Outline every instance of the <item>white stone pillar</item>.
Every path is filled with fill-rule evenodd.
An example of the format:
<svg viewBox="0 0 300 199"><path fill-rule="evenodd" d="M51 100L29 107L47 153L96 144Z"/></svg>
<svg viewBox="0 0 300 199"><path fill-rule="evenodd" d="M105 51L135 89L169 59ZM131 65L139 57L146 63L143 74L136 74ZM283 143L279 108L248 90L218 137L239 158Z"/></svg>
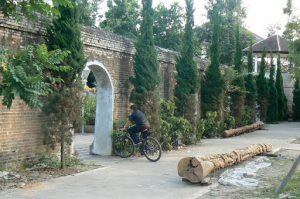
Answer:
<svg viewBox="0 0 300 199"><path fill-rule="evenodd" d="M81 76L81 80L83 88L83 92L81 93L85 93L85 88L87 84L87 79L90 73L90 70L87 65L83 70ZM82 118L84 118L84 96L82 96L82 111L81 109ZM81 133L84 134L84 123L82 123L81 129Z"/></svg>
<svg viewBox="0 0 300 199"><path fill-rule="evenodd" d="M275 67L275 77L276 77L278 65L277 66L278 60L277 56L275 59L274 57Z"/></svg>
<svg viewBox="0 0 300 199"><path fill-rule="evenodd" d="M254 69L254 73L257 73L258 71L258 57L256 54L254 58L255 60Z"/></svg>
<svg viewBox="0 0 300 199"><path fill-rule="evenodd" d="M89 62L88 61L88 65L95 77L97 82L97 91L96 98L97 98L95 126L94 139L93 143L91 147L91 153L98 155L111 155L112 151L112 138L111 138L113 127L113 117L114 95L114 91L113 86L112 79L110 75L103 65L103 64L97 61Z"/></svg>

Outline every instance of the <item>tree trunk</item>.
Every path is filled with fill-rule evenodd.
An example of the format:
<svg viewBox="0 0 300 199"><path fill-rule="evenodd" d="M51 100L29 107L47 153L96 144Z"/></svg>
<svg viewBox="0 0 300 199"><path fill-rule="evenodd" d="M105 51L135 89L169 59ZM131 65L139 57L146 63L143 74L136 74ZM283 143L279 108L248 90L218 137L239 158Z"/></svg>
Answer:
<svg viewBox="0 0 300 199"><path fill-rule="evenodd" d="M263 128L264 124L263 122L256 122L256 123L249 125L244 126L239 128L234 129L226 130L223 132L222 136L226 138L226 137L230 137L239 135L245 133L252 132L256 130L261 129Z"/></svg>
<svg viewBox="0 0 300 199"><path fill-rule="evenodd" d="M62 132L61 137L61 169L65 168L64 167L64 132Z"/></svg>
<svg viewBox="0 0 300 199"><path fill-rule="evenodd" d="M257 145L252 145L247 148L243 149L236 150L229 153L214 155L207 156L203 157L187 157L180 160L177 168L179 176L184 178L193 183L200 183L207 175L216 170L223 168L228 167L246 160L256 155L272 151L272 145L264 144L255 144Z"/></svg>

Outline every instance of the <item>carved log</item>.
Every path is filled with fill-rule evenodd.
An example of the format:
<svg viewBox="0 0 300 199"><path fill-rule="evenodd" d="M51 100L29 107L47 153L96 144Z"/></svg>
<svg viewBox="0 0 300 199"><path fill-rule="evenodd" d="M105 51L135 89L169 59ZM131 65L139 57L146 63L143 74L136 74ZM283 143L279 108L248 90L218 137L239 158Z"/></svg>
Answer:
<svg viewBox="0 0 300 199"><path fill-rule="evenodd" d="M224 131L222 135L224 137L230 137L240 135L240 134L252 132L256 130L261 129L263 128L264 124L263 122L256 122L256 123L249 125L244 126L239 128L227 130Z"/></svg>
<svg viewBox="0 0 300 199"><path fill-rule="evenodd" d="M203 157L187 157L180 160L177 167L178 173L179 176L193 183L200 183L207 175L216 170L223 168L228 167L246 160L256 155L264 153L271 152L272 150L272 145L264 144L256 144L243 149L235 150L229 153L214 155L207 156Z"/></svg>

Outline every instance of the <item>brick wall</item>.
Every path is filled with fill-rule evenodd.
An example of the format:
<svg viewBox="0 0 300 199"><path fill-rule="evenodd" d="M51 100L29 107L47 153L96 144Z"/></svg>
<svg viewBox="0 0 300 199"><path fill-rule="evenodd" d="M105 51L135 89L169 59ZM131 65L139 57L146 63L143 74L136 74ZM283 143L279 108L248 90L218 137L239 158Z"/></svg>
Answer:
<svg viewBox="0 0 300 199"><path fill-rule="evenodd" d="M101 61L112 77L115 91L114 119L127 117L128 99L131 90L128 78L133 75L133 56L135 52L134 44L131 40L118 35L107 32L99 29L87 27L82 27L82 37L86 56L88 60L96 60ZM173 99L173 90L175 83L175 59L176 53L162 48L157 48L158 60L160 64L161 77L161 97L165 99Z"/></svg>
<svg viewBox="0 0 300 199"><path fill-rule="evenodd" d="M135 52L134 44L130 39L95 28L86 27L82 27L82 38L84 46L84 51L88 60L95 60L100 61L111 75L115 92L114 119L123 118L127 117L128 100L131 88L128 78L133 75L133 56ZM36 155L45 151L45 147L42 143L42 119L40 114L29 109L25 104L16 99L10 111L0 105L0 120L1 124L0 131L0 167L14 163L18 160L24 160L36 157ZM0 47L8 48L15 51L29 44L35 44L42 43L45 33L45 29L42 23L29 23L26 21L17 22L13 20L2 19L0 15ZM175 80L176 71L175 68L175 61L176 53L162 48L157 48L158 58L160 64L161 80L161 97L165 99L173 99L173 92L176 81ZM210 60L196 60L201 71L203 72ZM292 91L292 87L285 86L285 90L289 101L289 108L291 108ZM285 85L289 84L285 81Z"/></svg>
<svg viewBox="0 0 300 199"><path fill-rule="evenodd" d="M115 94L114 115L114 119L127 117L127 112L129 100L128 100L131 88L128 79L133 73L133 56L135 52L134 44L131 40L96 28L82 27L82 37L85 53L88 60L96 60L101 62L108 71L112 77ZM31 159L44 152L46 149L42 141L43 139L42 126L43 119L39 113L31 110L20 100L16 100L13 104L12 108L9 110L0 105L0 120L1 124L0 131L0 168L6 166L10 166L16 163L22 163L23 160ZM38 44L43 42L45 33L45 29L42 23L29 23L26 21L21 21L17 22L13 20L0 18L0 48L7 48L16 51L29 44ZM161 89L161 97L167 99L173 99L173 89L175 85L175 59L176 53L165 49L157 48L158 56L162 78Z"/></svg>
<svg viewBox="0 0 300 199"><path fill-rule="evenodd" d="M42 124L43 118L41 113L32 110L22 101L18 99L14 101L11 109L7 109L7 108L1 105L0 110L0 168L9 165L18 165L22 164L22 161L25 160L30 160L34 158L39 154L43 153L46 148L43 144ZM17 160L22 160L21 162Z"/></svg>

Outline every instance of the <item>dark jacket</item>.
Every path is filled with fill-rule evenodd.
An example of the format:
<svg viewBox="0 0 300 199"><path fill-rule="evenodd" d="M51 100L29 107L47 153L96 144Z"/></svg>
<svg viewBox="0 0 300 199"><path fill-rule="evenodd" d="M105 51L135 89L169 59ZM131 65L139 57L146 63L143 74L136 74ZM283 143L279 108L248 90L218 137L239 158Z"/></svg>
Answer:
<svg viewBox="0 0 300 199"><path fill-rule="evenodd" d="M129 117L129 119L130 121L135 123L137 127L149 128L150 126L148 121L144 113L139 110L137 110L133 112Z"/></svg>

